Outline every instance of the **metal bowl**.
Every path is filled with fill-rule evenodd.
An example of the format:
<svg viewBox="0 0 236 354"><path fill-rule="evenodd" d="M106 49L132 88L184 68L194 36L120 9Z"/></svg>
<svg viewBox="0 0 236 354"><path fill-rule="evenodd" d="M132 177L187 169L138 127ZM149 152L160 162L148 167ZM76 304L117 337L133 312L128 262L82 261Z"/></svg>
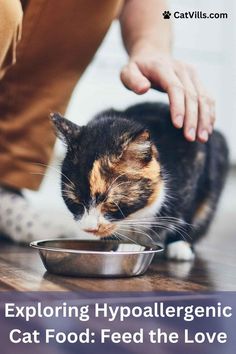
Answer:
<svg viewBox="0 0 236 354"><path fill-rule="evenodd" d="M145 273L155 254L163 250L159 245L147 246L143 246L138 244L114 240L89 240L67 239L56 239L31 242L30 246L39 250L40 255L46 269L51 273L63 275L83 277L128 277L140 275Z"/></svg>

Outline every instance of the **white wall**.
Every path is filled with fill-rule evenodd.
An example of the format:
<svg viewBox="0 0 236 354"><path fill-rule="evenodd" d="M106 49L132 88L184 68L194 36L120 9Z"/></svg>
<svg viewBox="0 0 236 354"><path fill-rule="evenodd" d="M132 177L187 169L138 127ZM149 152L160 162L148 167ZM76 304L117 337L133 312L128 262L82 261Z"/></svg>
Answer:
<svg viewBox="0 0 236 354"><path fill-rule="evenodd" d="M228 12L229 19L207 20L174 20L175 45L174 50L175 56L192 63L197 67L200 77L209 90L215 96L217 103L217 121L216 126L224 132L230 145L232 162L236 162L236 122L236 28L233 18L236 6L234 0L169 0L171 10L182 11L198 10L216 12ZM142 96L138 96L123 87L119 79L120 68L126 63L127 58L121 43L118 23L114 23L96 57L75 89L68 109L67 116L80 124L85 124L91 116L100 110L110 107L122 108L134 103L149 100L167 100L167 95L152 91Z"/></svg>

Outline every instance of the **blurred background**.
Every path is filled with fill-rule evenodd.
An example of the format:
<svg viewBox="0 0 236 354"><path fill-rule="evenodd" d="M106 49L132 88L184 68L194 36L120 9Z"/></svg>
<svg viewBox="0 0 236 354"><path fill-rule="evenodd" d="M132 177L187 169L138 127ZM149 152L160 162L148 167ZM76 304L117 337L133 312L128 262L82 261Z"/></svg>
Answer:
<svg viewBox="0 0 236 354"><path fill-rule="evenodd" d="M236 7L236 0L170 0L169 3L171 11L188 11L225 12L229 15L227 19L210 19L206 20L196 19L176 19L172 16L174 39L174 56L192 64L196 67L203 82L215 98L217 103L217 118L216 127L222 131L226 137L230 148L231 164L236 165L236 140L234 136L236 131L236 29L234 16ZM131 104L146 101L167 101L167 95L153 90L144 95L138 96L124 88L119 78L121 67L127 63L127 55L123 47L120 33L119 22L115 21L91 64L74 90L66 115L70 119L81 125L85 124L95 114L101 110L112 107L122 109ZM64 216L68 214L60 196L59 175L55 170L49 168L39 193L27 192L34 202L45 207L45 197L49 203L59 208ZM221 209L224 214L223 220L232 220L233 212L236 208L232 195L236 190L236 174L232 171L221 205ZM64 153L63 146L57 141L52 166L58 168Z"/></svg>

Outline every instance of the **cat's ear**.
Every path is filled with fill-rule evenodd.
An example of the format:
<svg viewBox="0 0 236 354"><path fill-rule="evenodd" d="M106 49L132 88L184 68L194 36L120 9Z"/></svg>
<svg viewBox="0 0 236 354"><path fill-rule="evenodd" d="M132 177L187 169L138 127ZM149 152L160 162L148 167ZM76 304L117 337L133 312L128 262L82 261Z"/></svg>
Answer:
<svg viewBox="0 0 236 354"><path fill-rule="evenodd" d="M123 146L122 157L124 159L131 161L149 161L152 157L152 144L150 139L150 135L149 130L145 129L133 135L127 139Z"/></svg>
<svg viewBox="0 0 236 354"><path fill-rule="evenodd" d="M73 141L78 138L79 135L81 130L81 127L65 118L58 113L51 113L50 116L52 122L53 122L57 136L61 140L68 145Z"/></svg>

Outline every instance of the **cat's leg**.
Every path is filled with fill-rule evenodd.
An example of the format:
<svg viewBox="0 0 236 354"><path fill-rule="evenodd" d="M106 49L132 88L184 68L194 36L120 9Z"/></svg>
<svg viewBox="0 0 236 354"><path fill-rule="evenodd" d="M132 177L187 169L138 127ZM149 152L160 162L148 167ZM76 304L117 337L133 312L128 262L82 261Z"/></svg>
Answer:
<svg viewBox="0 0 236 354"><path fill-rule="evenodd" d="M194 240L197 240L206 234L213 219L218 205L219 199L221 195L225 182L228 170L229 163L228 158L228 152L226 143L223 136L218 132L214 132L214 133L211 139L211 151L209 159L209 165L208 174L205 183L205 185L201 186L201 189L204 193L202 197L198 202L197 206L191 221L194 226L193 235Z"/></svg>
<svg viewBox="0 0 236 354"><path fill-rule="evenodd" d="M53 219L52 214L45 210L34 209L36 208L19 192L0 187L0 234L1 234L17 242L25 243L29 243L30 241L48 238L67 237L75 236L77 233L77 225L73 224L73 220L69 220L65 217L62 218L56 214Z"/></svg>
<svg viewBox="0 0 236 354"><path fill-rule="evenodd" d="M195 257L195 256L192 244L192 228L188 225L183 225L177 229L179 230L174 233L175 232L167 232L165 239L165 252L167 259L179 261L192 261Z"/></svg>
<svg viewBox="0 0 236 354"><path fill-rule="evenodd" d="M179 241L172 242L166 245L166 257L171 260L182 261L192 261L195 257L194 251L193 250L191 244L187 242L182 240L177 240Z"/></svg>

